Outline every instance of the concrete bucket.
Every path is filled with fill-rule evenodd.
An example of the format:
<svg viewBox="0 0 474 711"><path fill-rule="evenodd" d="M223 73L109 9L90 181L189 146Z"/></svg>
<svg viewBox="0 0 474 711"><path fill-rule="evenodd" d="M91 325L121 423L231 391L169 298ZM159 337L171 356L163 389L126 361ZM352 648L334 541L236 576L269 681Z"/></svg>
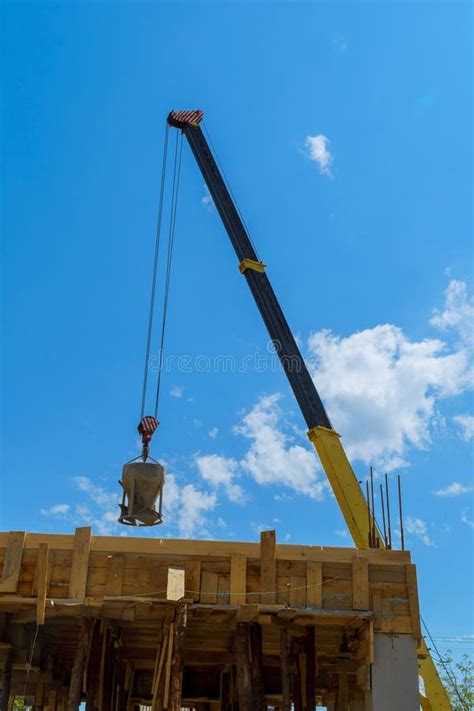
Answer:
<svg viewBox="0 0 474 711"><path fill-rule="evenodd" d="M141 462L133 462L123 465L121 485L123 489L123 499L120 505L121 512L118 520L121 524L136 526L150 526L162 524L162 507L163 487L165 480L165 470L163 466L157 463ZM158 499L158 509L155 508Z"/></svg>

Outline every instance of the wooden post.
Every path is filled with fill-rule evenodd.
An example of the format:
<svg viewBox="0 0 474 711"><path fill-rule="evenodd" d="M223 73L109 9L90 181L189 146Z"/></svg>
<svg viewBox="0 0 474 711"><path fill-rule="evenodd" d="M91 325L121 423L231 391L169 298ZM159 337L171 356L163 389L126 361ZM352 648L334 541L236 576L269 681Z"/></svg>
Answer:
<svg viewBox="0 0 474 711"><path fill-rule="evenodd" d="M281 711L291 711L291 682L289 668L289 650L288 633L287 629L283 628L280 631L280 661L281 671L282 693L282 700Z"/></svg>
<svg viewBox="0 0 474 711"><path fill-rule="evenodd" d="M229 671L224 671L221 673L220 690L220 704L219 711L232 711L231 686L231 677Z"/></svg>
<svg viewBox="0 0 474 711"><path fill-rule="evenodd" d="M293 675L293 695L294 711L303 711L302 685L301 680L301 667L299 658L301 645L299 639L293 639L292 647L292 655L294 656L295 666L295 671Z"/></svg>
<svg viewBox="0 0 474 711"><path fill-rule="evenodd" d="M98 706L98 699L99 673L102 647L100 629L100 621L96 620L91 631L90 653L87 668L86 708L86 711L95 711Z"/></svg>
<svg viewBox="0 0 474 711"><path fill-rule="evenodd" d="M239 705L239 711L253 711L250 664L249 653L249 627L248 623L238 623L234 641L235 660L237 671L237 682Z"/></svg>
<svg viewBox="0 0 474 711"><path fill-rule="evenodd" d="M262 629L260 624L256 623L250 623L250 638L252 662L251 667L251 676L253 705L254 711L266 711L264 684L263 653Z"/></svg>
<svg viewBox="0 0 474 711"><path fill-rule="evenodd" d="M348 711L349 707L349 695L348 680L347 673L341 671L338 676L339 676L339 681L338 686L336 706L336 711Z"/></svg>
<svg viewBox="0 0 474 711"><path fill-rule="evenodd" d="M84 670L84 665L88 649L89 635L94 621L89 618L83 618L81 622L78 638L77 647L71 674L71 680L67 704L67 711L77 711L81 702L82 686Z"/></svg>
<svg viewBox="0 0 474 711"><path fill-rule="evenodd" d="M10 701L11 686L12 676L12 651L10 648L6 657L4 664L3 673L2 690L0 707L0 711L9 711Z"/></svg>
<svg viewBox="0 0 474 711"><path fill-rule="evenodd" d="M305 711L314 711L316 704L316 694L315 685L316 665L315 642L315 627L308 627L305 639L304 640L304 649L306 657L306 702Z"/></svg>
<svg viewBox="0 0 474 711"><path fill-rule="evenodd" d="M177 604L173 638L173 647L171 663L171 676L169 702L168 707L169 711L180 711L181 707L182 682L183 676L183 646L187 615L186 605Z"/></svg>

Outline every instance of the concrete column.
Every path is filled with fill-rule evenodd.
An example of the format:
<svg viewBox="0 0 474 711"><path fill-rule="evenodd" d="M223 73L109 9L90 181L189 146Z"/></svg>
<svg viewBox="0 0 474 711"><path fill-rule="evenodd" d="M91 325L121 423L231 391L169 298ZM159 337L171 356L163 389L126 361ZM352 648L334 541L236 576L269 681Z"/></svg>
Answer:
<svg viewBox="0 0 474 711"><path fill-rule="evenodd" d="M372 667L372 711L419 711L418 686L418 669L417 650L415 641L411 635L397 635L375 634L374 645L374 663Z"/></svg>

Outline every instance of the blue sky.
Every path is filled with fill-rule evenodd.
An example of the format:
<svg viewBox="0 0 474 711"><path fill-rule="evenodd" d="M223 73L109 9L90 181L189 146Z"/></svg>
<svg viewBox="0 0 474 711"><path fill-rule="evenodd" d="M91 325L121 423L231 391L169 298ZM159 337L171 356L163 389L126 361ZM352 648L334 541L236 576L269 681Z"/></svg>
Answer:
<svg viewBox="0 0 474 711"><path fill-rule="evenodd" d="M360 479L373 463L378 474L403 475L408 544L418 565L423 614L440 643L472 634L472 540L474 513L472 470L472 211L472 121L470 12L468 3L227 3L35 3L4 3L3 220L4 403L2 528L58 532L91 522L96 533L122 533L115 521L121 463L138 454L137 423L165 118L171 108L204 108L207 126L268 273ZM166 350L173 363L164 374L159 427L152 452L167 463L166 524L152 535L255 539L261 527L276 527L280 541L348 546L344 523L304 434L303 419L268 349L268 339L192 157L184 150ZM215 365L228 355L236 360L231 373ZM177 368L181 356L189 357L192 368Z"/></svg>

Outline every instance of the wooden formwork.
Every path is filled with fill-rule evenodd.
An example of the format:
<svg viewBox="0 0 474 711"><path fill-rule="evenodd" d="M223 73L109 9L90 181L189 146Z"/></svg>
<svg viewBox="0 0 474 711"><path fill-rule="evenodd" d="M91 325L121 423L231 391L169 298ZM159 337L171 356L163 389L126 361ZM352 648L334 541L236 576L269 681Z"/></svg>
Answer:
<svg viewBox="0 0 474 711"><path fill-rule="evenodd" d="M277 544L274 531L263 532L259 543L91 536L91 528L78 528L74 535L53 535L16 532L0 534L0 566L4 567L0 587L0 656L3 708L7 711L15 695L49 711L75 711L81 699L86 701L88 711L125 711L139 705L153 706L153 711L189 709L200 711L252 711L272 705L287 711L294 702L295 711L314 709L315 702L337 702L337 711L347 711L350 698L359 698L369 687L374 633L420 635L416 573L408 552Z"/></svg>

